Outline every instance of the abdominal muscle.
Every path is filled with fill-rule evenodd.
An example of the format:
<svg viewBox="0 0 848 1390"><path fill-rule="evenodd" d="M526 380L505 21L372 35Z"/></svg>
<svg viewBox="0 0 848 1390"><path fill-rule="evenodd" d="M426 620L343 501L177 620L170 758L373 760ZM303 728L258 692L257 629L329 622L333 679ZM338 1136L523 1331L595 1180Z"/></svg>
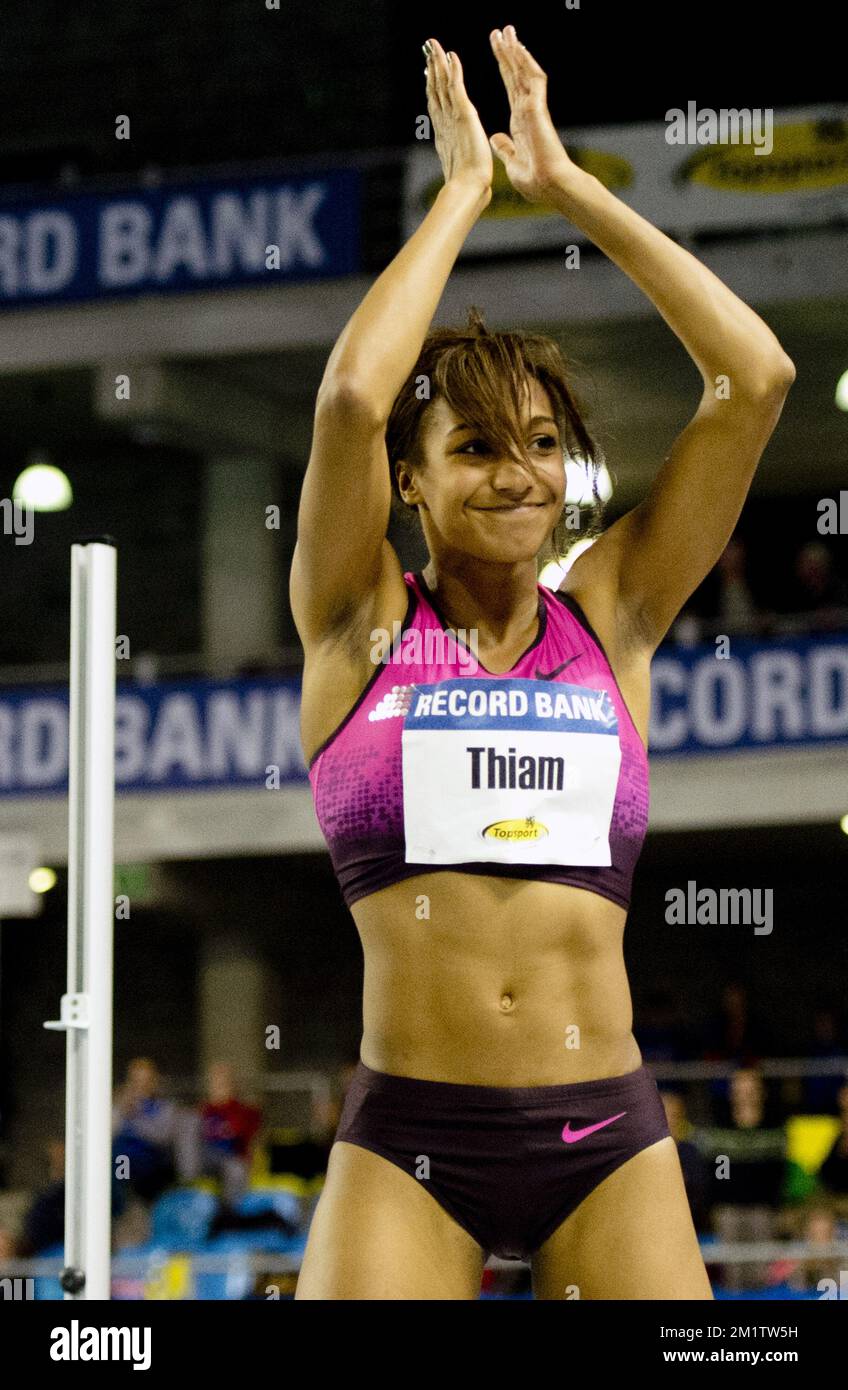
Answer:
<svg viewBox="0 0 848 1390"><path fill-rule="evenodd" d="M499 1086L557 1085L621 1075L641 1066L641 1053L632 1032L632 1006L623 957L624 909L599 895L561 884L446 871L416 875L361 899L351 909L362 943L365 961L362 1061L376 1071L447 1082Z"/></svg>

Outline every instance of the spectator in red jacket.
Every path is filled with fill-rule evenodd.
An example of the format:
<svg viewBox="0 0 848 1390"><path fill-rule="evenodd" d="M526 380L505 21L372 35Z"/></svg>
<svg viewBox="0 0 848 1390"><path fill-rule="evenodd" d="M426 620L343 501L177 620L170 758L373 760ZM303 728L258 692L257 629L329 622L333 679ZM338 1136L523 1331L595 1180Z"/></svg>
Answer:
<svg viewBox="0 0 848 1390"><path fill-rule="evenodd" d="M232 1205L246 1190L254 1141L261 1125L262 1115L259 1109L237 1098L233 1065L226 1062L215 1062L209 1066L207 1074L207 1098L200 1108L201 1130L202 1172L218 1175L222 1179L224 1204Z"/></svg>

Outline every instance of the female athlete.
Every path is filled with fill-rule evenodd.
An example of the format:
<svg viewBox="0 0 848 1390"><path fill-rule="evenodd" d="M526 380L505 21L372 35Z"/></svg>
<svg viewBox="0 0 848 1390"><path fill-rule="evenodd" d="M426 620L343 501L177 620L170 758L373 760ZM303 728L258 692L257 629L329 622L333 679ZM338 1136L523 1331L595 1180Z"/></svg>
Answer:
<svg viewBox="0 0 848 1390"><path fill-rule="evenodd" d="M299 1276L298 1299L475 1299L488 1254L529 1260L537 1299L708 1299L712 1296L659 1094L634 1037L622 941L633 870L646 829L649 668L654 649L728 542L795 372L768 326L709 270L571 161L547 112L546 75L510 27L490 38L511 105L510 133L487 138L465 88L459 57L428 41L427 96L444 183L425 219L369 291L334 345L319 391L290 579L291 604L305 653L300 727L318 818L364 951L363 1037ZM574 446L589 459L591 444L552 338L487 331L479 315L462 331L429 328L462 243L491 198L494 149L518 193L561 212L641 288L679 338L704 379L702 399L643 500L578 555L557 592L538 583L539 562L565 512L565 458ZM430 558L423 572L404 572L386 536L393 492L419 517Z"/></svg>

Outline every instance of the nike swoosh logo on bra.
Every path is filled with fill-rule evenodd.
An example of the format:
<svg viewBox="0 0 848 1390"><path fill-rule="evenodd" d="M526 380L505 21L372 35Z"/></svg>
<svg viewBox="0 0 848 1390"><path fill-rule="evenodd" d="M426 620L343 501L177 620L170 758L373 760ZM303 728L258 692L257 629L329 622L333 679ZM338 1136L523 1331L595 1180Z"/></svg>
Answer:
<svg viewBox="0 0 848 1390"><path fill-rule="evenodd" d="M560 673L576 659L584 653L578 653L561 664L548 673L544 673L537 667L535 673L535 678L545 680L552 679Z"/></svg>
<svg viewBox="0 0 848 1390"><path fill-rule="evenodd" d="M619 1114L579 1130L570 1130L570 1121L568 1121L562 1131L562 1138L565 1143L574 1143L582 1139L590 1134L620 1118L628 1112L620 1112Z"/></svg>

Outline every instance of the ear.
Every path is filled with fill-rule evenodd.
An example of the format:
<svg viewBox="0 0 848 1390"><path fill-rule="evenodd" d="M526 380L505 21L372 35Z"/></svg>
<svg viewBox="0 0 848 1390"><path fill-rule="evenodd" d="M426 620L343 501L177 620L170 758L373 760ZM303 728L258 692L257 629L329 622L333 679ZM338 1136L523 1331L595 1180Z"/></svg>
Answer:
<svg viewBox="0 0 848 1390"><path fill-rule="evenodd" d="M420 499L416 496L412 498L409 494L417 494L417 487L411 465L403 458L395 461L395 476L401 500L406 506L413 508Z"/></svg>

